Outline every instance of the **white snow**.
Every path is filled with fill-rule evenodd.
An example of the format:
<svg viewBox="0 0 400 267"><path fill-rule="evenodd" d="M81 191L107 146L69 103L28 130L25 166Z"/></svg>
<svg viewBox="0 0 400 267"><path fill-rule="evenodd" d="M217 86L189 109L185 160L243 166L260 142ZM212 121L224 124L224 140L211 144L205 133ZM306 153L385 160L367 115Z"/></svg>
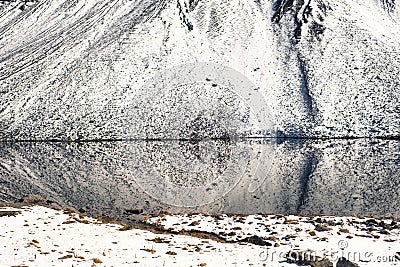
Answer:
<svg viewBox="0 0 400 267"><path fill-rule="evenodd" d="M343 222L343 226L329 226L333 230L321 232L316 231L316 236L311 236L309 231L315 228L311 222L307 222L311 218L292 216L258 215L242 216L168 215L148 218L147 222L170 228L172 232L187 229L187 234L170 233L158 234L146 230L136 229L120 231L124 226L116 223L106 223L81 215L55 210L40 206L13 208L8 207L0 208L0 226L2 230L0 234L0 266L152 266L297 266L286 262L284 256L289 250L311 250L318 256L324 256L335 261L341 254L361 256L352 260L361 266L377 266L379 260L379 266L396 266L395 253L400 251L399 242L399 229L388 230L388 234L380 234L374 230L368 233L357 227L358 223L367 220L350 217L337 218L321 217L327 221ZM243 237L255 235L265 237L265 241L280 245L262 246L232 240L239 239L238 234ZM195 237L194 229L223 236L221 232L228 233L235 231L238 235L226 238L229 243L218 241L219 238ZM13 216L4 216L5 211L21 212ZM348 229L349 233L336 234L340 228ZM361 237L356 235L372 235L380 238ZM372 262L362 262L366 257ZM391 220L383 221L390 224ZM345 236L352 236L351 240Z"/></svg>
<svg viewBox="0 0 400 267"><path fill-rule="evenodd" d="M394 136L399 134L399 81L398 77L400 60L398 2L394 13L390 14L373 0L309 0L312 10L309 15L304 14L305 5L297 13L287 12L278 24L270 21L273 13L271 1L212 0L208 1L194 1L198 4L190 9L188 1L179 1L182 10L178 8L177 1L113 1L109 2L48 0L35 2L22 12L16 3L4 6L0 18L0 123L3 130L0 134L1 139L53 139L178 138L191 136L189 132L178 134L165 121L170 119L184 129L188 122L181 113L171 112L163 95L152 97L161 103L157 106L159 112L142 104L143 100L137 94L148 79L167 69L186 64L209 62L234 69L248 78L264 97L274 116L277 129L290 136ZM293 44L294 18L303 20L303 15L308 18L302 23L299 43ZM176 92L176 99L185 99L185 95ZM313 32L316 26L323 32L319 35ZM184 21L194 27L190 31ZM327 9L321 7L321 3L326 4Z"/></svg>

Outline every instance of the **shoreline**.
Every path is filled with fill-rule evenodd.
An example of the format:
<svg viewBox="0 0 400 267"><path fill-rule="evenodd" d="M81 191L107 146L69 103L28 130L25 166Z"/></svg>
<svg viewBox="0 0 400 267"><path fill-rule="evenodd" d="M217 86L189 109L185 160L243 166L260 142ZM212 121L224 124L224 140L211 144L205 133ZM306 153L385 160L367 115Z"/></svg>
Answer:
<svg viewBox="0 0 400 267"><path fill-rule="evenodd" d="M11 207L0 207L0 222L3 232L0 236L0 244L4 244L0 251L0 266L7 266L80 266L163 266L264 266L317 266L335 266L336 262L343 261L343 257L349 260L348 266L375 266L379 262L380 266L400 266L400 221L387 219L323 216L307 217L288 215L204 215L200 214L184 215L164 214L156 216L147 216L142 225L133 226L89 217L70 210L57 209L36 205L19 203Z"/></svg>

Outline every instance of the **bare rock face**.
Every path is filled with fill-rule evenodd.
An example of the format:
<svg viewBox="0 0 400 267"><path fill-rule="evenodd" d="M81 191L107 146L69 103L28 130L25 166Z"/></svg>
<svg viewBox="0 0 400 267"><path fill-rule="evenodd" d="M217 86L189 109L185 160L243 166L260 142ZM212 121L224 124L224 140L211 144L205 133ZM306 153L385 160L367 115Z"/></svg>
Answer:
<svg viewBox="0 0 400 267"><path fill-rule="evenodd" d="M346 137L351 136L399 136L400 130L400 3L394 0L305 0L203 1L199 0L83 1L42 0L38 1L0 1L0 138L32 140L128 139L225 137L235 135L251 135L255 132L265 135ZM203 62L214 64L217 68L198 68ZM235 74L226 79L226 69L234 70ZM242 84L247 84L245 91L239 89ZM268 122L259 126L260 119ZM191 71L200 75L190 76Z"/></svg>

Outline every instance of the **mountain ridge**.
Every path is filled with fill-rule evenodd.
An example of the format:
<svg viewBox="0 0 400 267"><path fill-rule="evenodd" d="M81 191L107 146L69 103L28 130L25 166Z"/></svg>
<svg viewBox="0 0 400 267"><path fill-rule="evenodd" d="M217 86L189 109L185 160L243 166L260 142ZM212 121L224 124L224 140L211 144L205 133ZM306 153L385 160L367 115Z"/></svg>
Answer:
<svg viewBox="0 0 400 267"><path fill-rule="evenodd" d="M231 68L243 74L260 90L275 122L275 132L281 136L296 137L371 137L400 135L400 82L397 75L400 71L400 48L399 2L390 0L370 1L347 0L331 1L324 0L258 1L245 2L240 0L226 1L110 1L106 2L49 0L45 1L1 1L0 7L0 139L35 140L57 139L64 140L151 138L189 138L196 129L190 130L191 121L180 114L159 115L170 109L162 96L152 96L159 101L161 112L154 113L150 106L141 106L142 99L134 98L148 80L164 70L195 62L210 62ZM195 109L188 113L209 114L202 121L218 121L213 130L205 124L204 137L222 137L225 131L243 131L239 128L225 129L229 112L220 116L217 109L209 113ZM178 90L175 94L177 100L187 101L191 97ZM235 108L220 102L214 106L229 110ZM172 124L188 131L184 132L171 129ZM225 97L235 97L234 88ZM374 20L370 20L370 14L374 14ZM138 107L143 117L138 116Z"/></svg>

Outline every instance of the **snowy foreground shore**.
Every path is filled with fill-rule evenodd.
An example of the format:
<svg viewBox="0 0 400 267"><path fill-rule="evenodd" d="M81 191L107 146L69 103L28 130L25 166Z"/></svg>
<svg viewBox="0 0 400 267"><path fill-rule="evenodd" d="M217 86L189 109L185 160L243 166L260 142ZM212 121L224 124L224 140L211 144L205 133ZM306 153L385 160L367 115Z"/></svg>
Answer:
<svg viewBox="0 0 400 267"><path fill-rule="evenodd" d="M400 265L400 221L388 219L383 220L370 218L342 217L305 217L274 215L252 215L248 216L230 215L163 215L145 218L143 225L132 227L117 223L109 223L69 211L56 210L41 206L28 206L20 208L6 207L0 208L0 266L172 266L357 266L389 266Z"/></svg>

